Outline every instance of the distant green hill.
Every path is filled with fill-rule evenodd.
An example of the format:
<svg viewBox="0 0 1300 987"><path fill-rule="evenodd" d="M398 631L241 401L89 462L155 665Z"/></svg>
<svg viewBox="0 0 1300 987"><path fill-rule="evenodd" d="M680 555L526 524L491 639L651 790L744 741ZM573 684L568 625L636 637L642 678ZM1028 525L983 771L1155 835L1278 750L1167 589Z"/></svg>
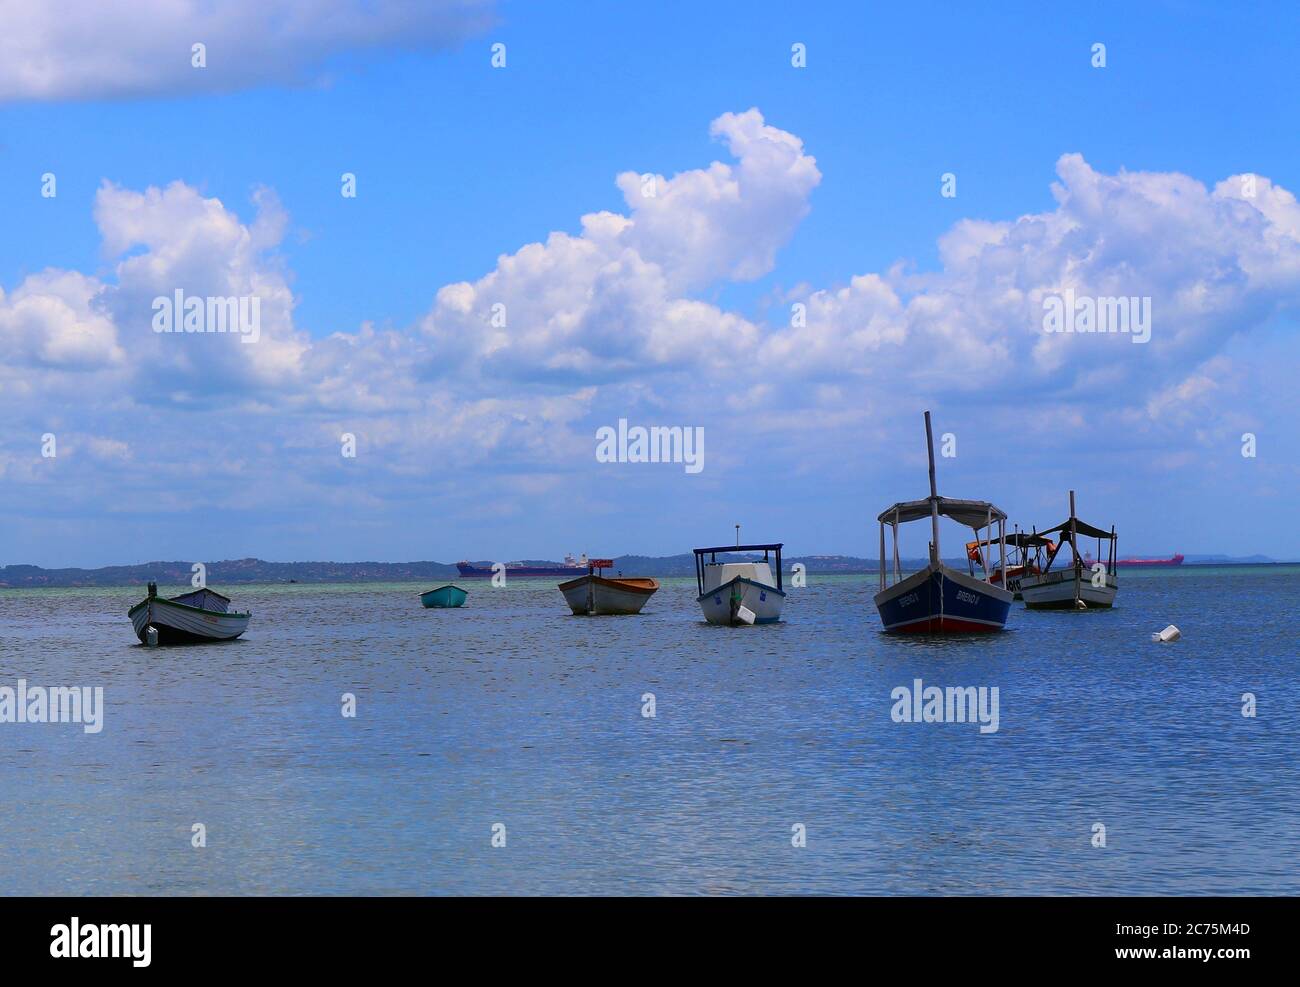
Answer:
<svg viewBox="0 0 1300 987"><path fill-rule="evenodd" d="M256 559L244 559L206 563L206 579L211 586L257 583L310 583L367 582L442 579L457 576L456 566L435 562L385 563L371 562L350 563L316 562L275 563ZM47 569L29 565L12 565L0 568L0 587L24 588L51 587L144 585L151 580L167 586L189 584L192 574L192 562L171 561L88 569L69 568Z"/></svg>
<svg viewBox="0 0 1300 987"><path fill-rule="evenodd" d="M206 581L214 586L260 583L347 583L452 580L460 578L455 564L424 561L397 563L367 562L267 562L256 558L207 563ZM151 580L164 585L181 585L190 583L192 562L158 562L90 569L72 568L46 569L36 566L18 564L0 567L0 588L79 587L145 585ZM664 557L629 555L615 557L613 571L630 576L670 577L695 575L693 554L687 553ZM786 573L797 563L802 563L809 574L877 573L877 561L849 555L783 556ZM1277 560L1264 556L1235 557L1189 554L1186 564L1277 564ZM900 564L905 571L913 571L925 563L923 559L903 559ZM948 565L965 570L965 559L946 559ZM530 560L530 564L556 565L548 560Z"/></svg>
<svg viewBox="0 0 1300 987"><path fill-rule="evenodd" d="M454 564L425 561L398 563L364 562L267 562L256 558L206 563L206 581L213 586L259 583L326 583L449 580L460 576ZM153 581L166 585L180 585L190 583L193 563L180 561L156 562L91 569L73 568L46 569L36 566L19 564L0 567L0 587L19 588L140 585ZM660 558L628 555L615 558L615 570L628 575L663 576L689 576L694 574L693 554L684 554ZM784 557L787 572L794 563L803 562L810 573L845 573L875 571L869 560L845 556ZM547 560L535 560L535 564L556 565Z"/></svg>

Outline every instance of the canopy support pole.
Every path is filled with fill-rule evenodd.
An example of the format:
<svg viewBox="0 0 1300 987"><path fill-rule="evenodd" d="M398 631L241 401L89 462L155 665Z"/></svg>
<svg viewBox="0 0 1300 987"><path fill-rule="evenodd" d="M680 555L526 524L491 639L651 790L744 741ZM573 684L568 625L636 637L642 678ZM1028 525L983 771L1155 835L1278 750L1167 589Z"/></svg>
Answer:
<svg viewBox="0 0 1300 987"><path fill-rule="evenodd" d="M1075 495L1073 489L1069 492L1070 508L1070 542L1074 558L1075 606L1079 607L1081 590L1081 565L1077 548L1077 528L1075 514Z"/></svg>
<svg viewBox="0 0 1300 987"><path fill-rule="evenodd" d="M896 582L901 579L901 567L898 536L898 512L896 508L895 513L895 518L892 525L893 536L894 576Z"/></svg>
<svg viewBox="0 0 1300 987"><path fill-rule="evenodd" d="M1000 558L1000 564L1002 575L1002 587L1004 590L1008 589L1007 560L1005 530L1005 518L1001 518L999 522Z"/></svg>
<svg viewBox="0 0 1300 987"><path fill-rule="evenodd" d="M990 563L992 552L990 543L988 553L982 553L983 558L982 562L984 575L984 580L991 583ZM985 529L991 542L992 534L992 510L991 505L987 508L986 517L986 524ZM981 540L977 531L977 541ZM1005 572L1003 575L1005 580Z"/></svg>
<svg viewBox="0 0 1300 987"><path fill-rule="evenodd" d="M927 441L931 515L932 525L932 540L930 550L930 560L933 565L938 565L940 556L938 513L938 500L936 484L934 455L930 411L924 413Z"/></svg>
<svg viewBox="0 0 1300 987"><path fill-rule="evenodd" d="M885 524L882 520L880 523L880 569L879 582L881 591L887 588L886 575L885 534Z"/></svg>

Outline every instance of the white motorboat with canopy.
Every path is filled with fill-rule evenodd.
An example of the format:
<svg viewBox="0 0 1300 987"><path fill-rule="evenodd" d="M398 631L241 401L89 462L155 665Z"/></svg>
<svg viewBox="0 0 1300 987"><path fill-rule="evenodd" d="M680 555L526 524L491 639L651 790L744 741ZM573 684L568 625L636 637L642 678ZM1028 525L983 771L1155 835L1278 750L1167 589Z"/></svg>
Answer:
<svg viewBox="0 0 1300 987"><path fill-rule="evenodd" d="M700 548L694 550L697 579L698 601L708 623L731 626L773 623L780 621L785 595L783 590L781 560L782 543L770 543ZM763 551L763 560L729 559L717 560L718 553L732 554ZM775 577L770 565L775 562Z"/></svg>

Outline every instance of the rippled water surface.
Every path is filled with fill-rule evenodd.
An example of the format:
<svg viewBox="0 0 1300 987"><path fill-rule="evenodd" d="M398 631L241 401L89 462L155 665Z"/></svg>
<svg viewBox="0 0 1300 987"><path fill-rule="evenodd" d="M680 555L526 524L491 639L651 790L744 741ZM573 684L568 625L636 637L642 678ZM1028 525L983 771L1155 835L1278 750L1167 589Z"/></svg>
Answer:
<svg viewBox="0 0 1300 987"><path fill-rule="evenodd" d="M700 622L692 579L668 580L640 618L571 618L552 582L523 580L499 591L473 580L464 610L421 610L415 585L227 587L254 619L244 640L206 647L147 649L136 645L125 611L143 594L135 589L0 591L0 684L104 686L105 728L93 736L72 724L0 724L0 880L8 894L903 893L1300 893L1300 687L1293 605L1300 592L1300 569L1277 567L1123 573L1117 610L1093 613L1027 613L1017 603L1005 634L975 639L915 640L879 634L870 577L821 577L789 593L784 624L728 630ZM999 731L982 736L975 725L893 723L890 691L917 678L934 685L999 687ZM1181 643L1154 645L1149 635L1172 621L1184 631ZM340 715L342 694L357 696L356 718ZM191 847L192 824L205 824L207 847ZM1241 715L1245 692L1257 696L1258 716ZM806 826L807 847L791 846L793 825ZM1106 848L1092 846L1094 823L1106 826ZM506 847L490 845L495 823L505 825ZM654 694L656 717L642 717L644 694Z"/></svg>

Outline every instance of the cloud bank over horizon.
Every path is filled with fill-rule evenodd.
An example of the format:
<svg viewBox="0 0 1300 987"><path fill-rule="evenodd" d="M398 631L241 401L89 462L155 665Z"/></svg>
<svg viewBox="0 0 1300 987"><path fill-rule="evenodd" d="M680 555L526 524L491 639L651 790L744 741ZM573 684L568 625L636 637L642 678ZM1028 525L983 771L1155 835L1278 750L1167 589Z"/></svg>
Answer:
<svg viewBox="0 0 1300 987"><path fill-rule="evenodd" d="M86 0L71 0L57 4L34 4L3 0L0 5L0 102L164 96L201 92L226 92L267 84L301 85L323 80L331 58L379 50L438 50L453 46L495 23L494 0L423 0L419 4L392 0L226 0L216 4L190 0L134 0L129 4L109 4ZM204 65L196 68L193 48L203 44Z"/></svg>
<svg viewBox="0 0 1300 987"><path fill-rule="evenodd" d="M937 270L918 271L904 261L841 283L783 292L760 313L731 311L714 301L719 288L779 274L779 253L796 235L826 177L801 140L752 109L718 115L709 130L728 158L674 174L624 172L614 178L625 208L582 215L578 235L557 231L505 254L477 280L431 287L431 308L411 326L384 328L385 312L351 332L315 333L295 320L295 292L329 292L329 285L296 284L280 250L292 222L272 189L253 189L251 218L181 181L135 191L105 180L95 197L94 218L109 266L99 272L43 269L0 291L0 411L19 426L0 439L4 507L20 513L35 500L70 518L98 501L109 512L187 515L208 504L237 505L310 531L340 512L365 527L427 502L466 526L577 509L609 520L610 500L647 479L594 463L594 429L620 419L706 427L710 459L701 477L655 476L653 497L685 506L757 468L842 476L848 459L883 454L911 469L919 452L913 419L921 406L944 408L949 423L1008 436L1027 459L1073 446L1166 471L1197 467L1192 451L1235 455L1239 434L1257 428L1268 407L1267 363L1239 343L1267 333L1300 299L1300 209L1293 194L1263 176L1229 175L1211 187L1178 172L1098 172L1077 152L1056 160L1053 209L1001 221L960 219L941 237ZM179 290L194 296L256 296L262 325L255 344L220 334L161 334L153 330L154 300ZM1076 296L1150 299L1150 340L1141 345L1124 333L1045 333L1043 300L1069 291ZM58 458L41 457L39 436L57 435ZM357 459L339 456L343 434L356 435ZM1294 483L1294 467L1278 465L1270 483Z"/></svg>

